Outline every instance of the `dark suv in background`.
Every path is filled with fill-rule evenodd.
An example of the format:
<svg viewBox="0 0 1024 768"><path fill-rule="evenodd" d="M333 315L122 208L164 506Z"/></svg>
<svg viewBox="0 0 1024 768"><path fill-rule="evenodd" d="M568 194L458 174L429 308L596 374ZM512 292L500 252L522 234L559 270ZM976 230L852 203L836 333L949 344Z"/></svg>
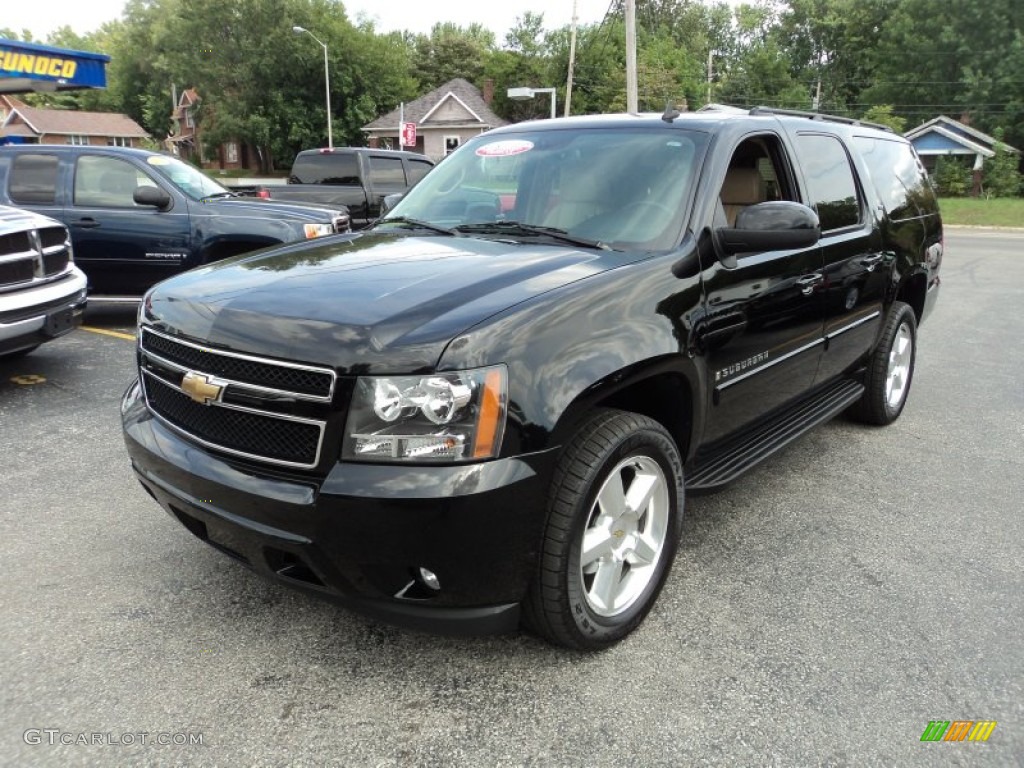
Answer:
<svg viewBox="0 0 1024 768"><path fill-rule="evenodd" d="M91 293L140 295L157 281L199 265L267 246L349 231L349 213L343 208L239 198L195 168L171 156L144 150L108 147L39 145L0 147L0 203L18 206L62 221L69 229L79 266L88 278Z"/></svg>
<svg viewBox="0 0 1024 768"><path fill-rule="evenodd" d="M719 488L814 426L845 411L871 425L897 420L911 389L919 327L937 301L943 228L933 190L909 142L887 130L850 121L756 109L751 112L592 116L511 125L473 138L437 166L376 225L361 233L221 262L165 282L147 294L139 317L139 375L122 402L124 434L134 470L145 489L194 535L269 577L406 625L460 631L505 630L524 623L551 641L583 650L606 647L636 628L656 600L677 550L686 492Z"/></svg>

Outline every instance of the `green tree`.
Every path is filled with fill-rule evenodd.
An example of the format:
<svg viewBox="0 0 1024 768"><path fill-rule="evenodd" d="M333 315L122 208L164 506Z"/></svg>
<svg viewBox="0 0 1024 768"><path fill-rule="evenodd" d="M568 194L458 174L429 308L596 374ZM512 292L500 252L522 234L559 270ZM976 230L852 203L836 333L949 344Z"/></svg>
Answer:
<svg viewBox="0 0 1024 768"><path fill-rule="evenodd" d="M995 131L996 142L994 147L995 155L985 161L983 176L983 187L985 195L989 197L1017 197L1021 191L1022 179L1019 170L1020 154L1010 150L1002 140L1004 131L1000 128Z"/></svg>
<svg viewBox="0 0 1024 768"><path fill-rule="evenodd" d="M901 134L905 131L906 119L894 114L892 105L877 105L868 109L864 114L862 119L867 122L876 123L890 127L896 133Z"/></svg>
<svg viewBox="0 0 1024 768"><path fill-rule="evenodd" d="M771 29L770 36L791 61L791 75L803 84L809 94L813 92L819 111L842 114L860 114L861 90L874 78L875 62L872 55L873 43L879 30L885 26L893 7L904 0L790 0L784 3L773 4L778 13L778 24Z"/></svg>
<svg viewBox="0 0 1024 768"><path fill-rule="evenodd" d="M794 77L792 60L781 47L774 34L778 26L779 10L767 2L754 5L740 5L734 12L734 34L717 60L717 74L711 100L741 106L754 106L758 105L809 108L810 102L807 89Z"/></svg>
<svg viewBox="0 0 1024 768"><path fill-rule="evenodd" d="M406 47L393 37L377 35L371 24L355 27L349 22L340 3L333 0L234 0L228 4L206 0L155 0L158 8L147 35L153 70L144 80L162 90L161 112L168 115L170 83L196 88L203 102L198 114L205 141L213 145L234 137L255 146L265 170L291 159L297 149L326 145L326 115L323 50L308 34L294 35L292 27L303 26L328 46L334 142L362 144L361 126L415 94Z"/></svg>
<svg viewBox="0 0 1024 768"><path fill-rule="evenodd" d="M489 58L495 50L494 35L477 23L464 28L452 22L434 24L429 35L420 35L415 39L412 66L422 91L431 90L454 78L460 77L475 83L481 82Z"/></svg>
<svg viewBox="0 0 1024 768"><path fill-rule="evenodd" d="M1021 119L1024 102L1024 79L1020 74L1024 65L1024 46L1021 39L1024 21L1020 0L986 0L980 4L964 0L897 0L884 26L880 27L870 53L874 63L874 81L864 91L861 100L870 104L889 103L913 125L943 113L957 119L965 115L974 126L991 133L998 127L1004 127L1009 144L1024 141L1024 124Z"/></svg>

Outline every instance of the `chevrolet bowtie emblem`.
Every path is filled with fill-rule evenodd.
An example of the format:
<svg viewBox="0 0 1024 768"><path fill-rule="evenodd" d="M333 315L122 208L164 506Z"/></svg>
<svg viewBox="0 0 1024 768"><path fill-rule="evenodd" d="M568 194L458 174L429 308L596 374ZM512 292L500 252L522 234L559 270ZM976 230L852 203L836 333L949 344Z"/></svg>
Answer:
<svg viewBox="0 0 1024 768"><path fill-rule="evenodd" d="M219 400L226 386L226 382L221 381L210 375L189 371L184 376L181 383L181 390L195 401L201 404L206 405Z"/></svg>

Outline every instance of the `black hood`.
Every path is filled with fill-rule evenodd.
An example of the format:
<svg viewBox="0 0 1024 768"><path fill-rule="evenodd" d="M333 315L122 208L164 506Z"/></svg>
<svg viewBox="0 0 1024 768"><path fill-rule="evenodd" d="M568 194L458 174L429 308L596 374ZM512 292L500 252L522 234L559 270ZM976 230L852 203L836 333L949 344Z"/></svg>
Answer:
<svg viewBox="0 0 1024 768"><path fill-rule="evenodd" d="M463 331L498 312L540 294L635 259L637 255L536 244L526 245L472 238L369 234L332 237L235 258L180 275L156 286L146 298L147 320L168 331L238 351L331 366L343 373L393 373L423 371L435 366L446 344Z"/></svg>

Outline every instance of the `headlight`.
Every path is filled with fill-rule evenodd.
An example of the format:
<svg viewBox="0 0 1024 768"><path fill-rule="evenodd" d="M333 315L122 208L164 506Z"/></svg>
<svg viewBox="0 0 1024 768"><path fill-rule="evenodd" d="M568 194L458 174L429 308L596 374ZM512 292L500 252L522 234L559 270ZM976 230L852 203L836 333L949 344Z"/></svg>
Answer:
<svg viewBox="0 0 1024 768"><path fill-rule="evenodd" d="M307 239L317 238L317 237L329 235L334 233L333 223L308 223L304 225L304 232Z"/></svg>
<svg viewBox="0 0 1024 768"><path fill-rule="evenodd" d="M503 434L506 413L507 375L504 366L467 371L418 376L360 377L357 381L347 421L342 455L343 459L382 462L452 461L493 458L498 455Z"/></svg>

